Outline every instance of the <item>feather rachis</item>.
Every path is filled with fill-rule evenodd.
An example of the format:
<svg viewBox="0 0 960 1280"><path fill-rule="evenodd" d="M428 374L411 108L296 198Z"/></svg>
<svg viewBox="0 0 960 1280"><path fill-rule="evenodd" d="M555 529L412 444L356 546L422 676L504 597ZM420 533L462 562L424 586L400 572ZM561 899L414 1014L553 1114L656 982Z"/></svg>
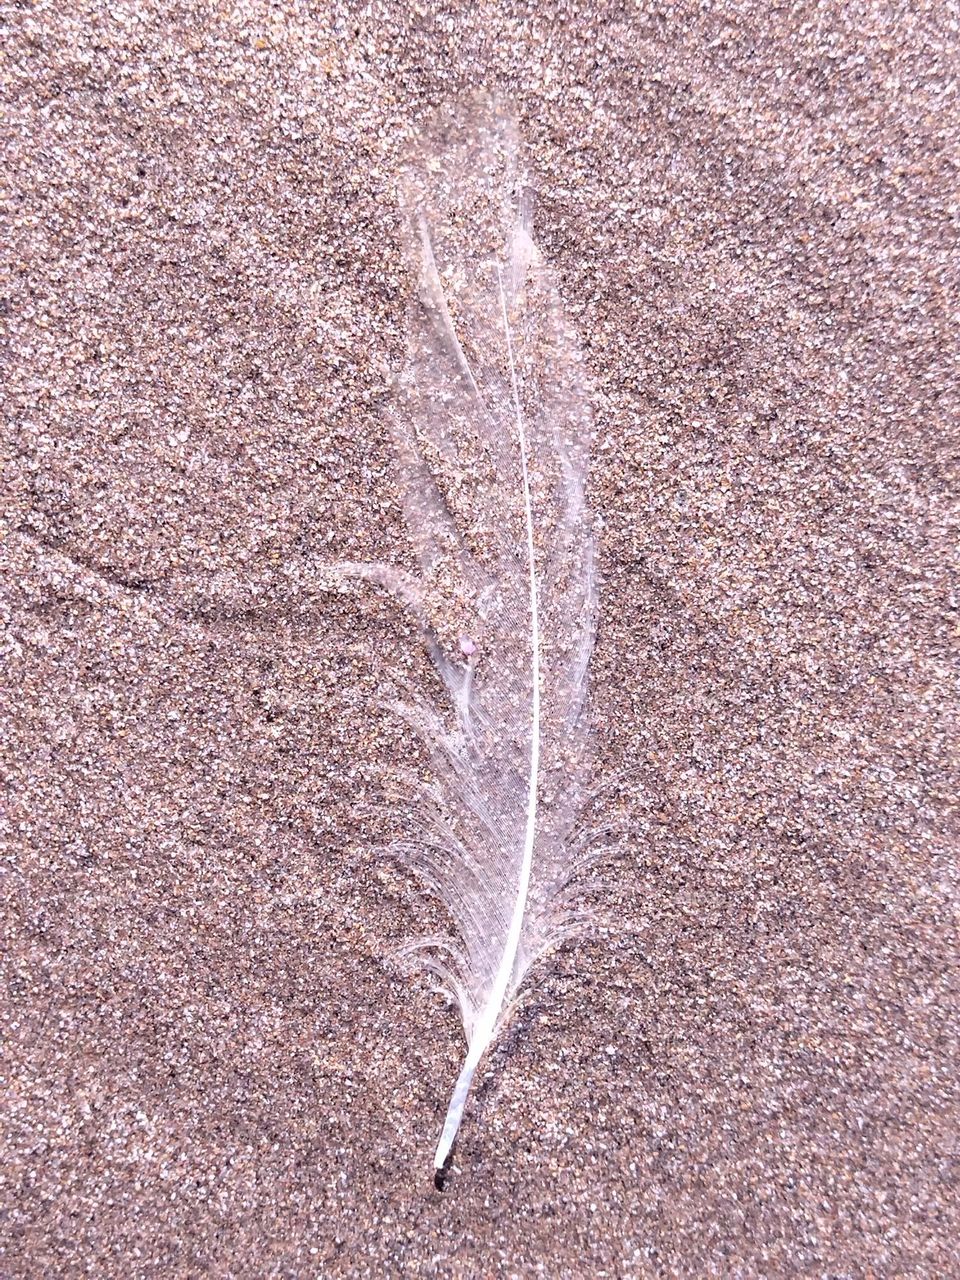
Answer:
<svg viewBox="0 0 960 1280"><path fill-rule="evenodd" d="M494 1035L501 1018L516 964L527 900L536 835L540 750L540 649L538 587L534 535L534 517L529 478L527 441L518 391L506 297L499 268L497 274L521 462L521 478L528 562L532 699L526 831L514 907L497 974L486 1005L480 1013L472 1044L454 1090L434 1159L435 1168L443 1169L461 1122L464 1105L476 1067Z"/></svg>

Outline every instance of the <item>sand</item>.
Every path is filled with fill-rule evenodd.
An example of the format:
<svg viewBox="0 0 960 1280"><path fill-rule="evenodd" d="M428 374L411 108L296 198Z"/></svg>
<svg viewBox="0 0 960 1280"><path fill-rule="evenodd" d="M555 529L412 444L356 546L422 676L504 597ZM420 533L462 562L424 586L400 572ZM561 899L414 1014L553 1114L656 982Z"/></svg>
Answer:
<svg viewBox="0 0 960 1280"><path fill-rule="evenodd" d="M3 1082L0 1272L4 1277L943 1277L958 1274L956 583L958 67L956 17L943 5L691 6L164 4L10 5L4 42L2 616ZM488 1060L443 1191L431 1179L431 1155L463 1044L456 1013L385 958L391 947L440 918L378 851L398 820L379 776L409 745L368 700L385 665L426 672L416 634L376 590L330 593L322 567L335 558L403 559L409 554L381 416L410 294L393 185L406 136L437 105L480 84L516 101L539 187L538 235L584 343L598 425L590 494L603 523L601 622L593 674L597 775L628 835L604 860L608 929L552 957L499 1050Z"/></svg>

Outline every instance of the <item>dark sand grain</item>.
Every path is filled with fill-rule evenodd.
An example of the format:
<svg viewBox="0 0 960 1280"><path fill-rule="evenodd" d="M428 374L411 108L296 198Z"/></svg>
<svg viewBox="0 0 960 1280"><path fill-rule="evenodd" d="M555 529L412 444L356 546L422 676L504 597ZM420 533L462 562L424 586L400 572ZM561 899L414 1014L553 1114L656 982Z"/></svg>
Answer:
<svg viewBox="0 0 960 1280"><path fill-rule="evenodd" d="M958 74L956 10L947 5L680 6L171 4L15 4L5 8L2 319L7 336L2 457L3 1088L0 1274L6 1277L946 1277L958 1275L956 585ZM596 391L595 506L603 513L604 598L594 680L601 778L617 776L632 835L609 869L615 931L556 957L504 1046L489 1062L443 1194L430 1180L431 1153L462 1046L458 1018L380 959L428 915L376 853L394 821L375 770L406 751L399 730L366 707L379 664L423 661L410 627L373 591L333 597L320 586L325 561L402 556L405 539L379 411L400 357L406 291L392 182L407 130L438 102L484 82L518 102L540 192L538 233L581 332Z"/></svg>

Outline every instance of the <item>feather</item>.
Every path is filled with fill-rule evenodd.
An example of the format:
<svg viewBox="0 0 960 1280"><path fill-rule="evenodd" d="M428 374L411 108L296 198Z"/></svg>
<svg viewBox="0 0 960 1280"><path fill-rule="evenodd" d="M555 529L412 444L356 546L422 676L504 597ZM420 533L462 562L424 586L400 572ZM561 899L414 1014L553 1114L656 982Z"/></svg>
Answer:
<svg viewBox="0 0 960 1280"><path fill-rule="evenodd" d="M552 277L532 239L532 209L514 118L494 102L481 101L438 117L415 146L399 183L418 285L408 313L407 362L388 416L396 452L406 524L420 564L416 575L385 565L353 565L351 570L391 590L416 617L444 691L439 701L412 690L395 705L425 746L431 777L421 788L421 832L402 851L448 911L456 936L427 939L413 946L458 1002L468 1045L434 1156L439 1171L448 1159L478 1064L504 1025L531 964L583 922L570 881L578 865L577 817L588 781L587 667L594 641L597 585L594 530L584 497L592 418L580 351Z"/></svg>

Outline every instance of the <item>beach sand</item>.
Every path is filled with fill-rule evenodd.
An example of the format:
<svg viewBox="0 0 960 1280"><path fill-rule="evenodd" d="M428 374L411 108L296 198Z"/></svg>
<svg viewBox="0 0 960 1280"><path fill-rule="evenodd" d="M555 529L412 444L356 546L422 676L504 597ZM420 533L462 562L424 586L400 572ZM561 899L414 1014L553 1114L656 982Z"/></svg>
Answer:
<svg viewBox="0 0 960 1280"><path fill-rule="evenodd" d="M944 1277L958 1274L957 728L957 24L940 5L421 5L177 4L143 3L9 5L5 20L2 592L3 964L0 1273L5 1277ZM602 519L600 628L592 675L598 781L628 837L602 860L608 927L544 964L507 1036L486 1062L443 1190L433 1185L431 1157L464 1044L457 1013L386 959L391 948L443 918L379 852L398 820L379 773L410 750L403 731L369 701L387 666L429 678L418 635L381 592L330 592L322 571L334 559L410 560L382 417L413 282L404 263L394 181L407 137L435 107L483 85L516 102L538 192L537 235L583 343L597 417L590 500Z"/></svg>

